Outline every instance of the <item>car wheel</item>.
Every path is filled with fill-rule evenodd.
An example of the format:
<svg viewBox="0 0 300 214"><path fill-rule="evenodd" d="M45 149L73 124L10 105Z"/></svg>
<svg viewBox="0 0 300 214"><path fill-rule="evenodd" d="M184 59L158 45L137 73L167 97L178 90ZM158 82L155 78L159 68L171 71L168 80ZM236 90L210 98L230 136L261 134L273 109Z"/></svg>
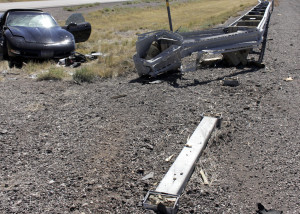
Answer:
<svg viewBox="0 0 300 214"><path fill-rule="evenodd" d="M6 41L4 38L3 45L3 59L6 60L8 59L8 50Z"/></svg>
<svg viewBox="0 0 300 214"><path fill-rule="evenodd" d="M14 67L20 69L22 68L23 64L22 60L18 59L17 59L12 58L8 59L9 68L13 68Z"/></svg>

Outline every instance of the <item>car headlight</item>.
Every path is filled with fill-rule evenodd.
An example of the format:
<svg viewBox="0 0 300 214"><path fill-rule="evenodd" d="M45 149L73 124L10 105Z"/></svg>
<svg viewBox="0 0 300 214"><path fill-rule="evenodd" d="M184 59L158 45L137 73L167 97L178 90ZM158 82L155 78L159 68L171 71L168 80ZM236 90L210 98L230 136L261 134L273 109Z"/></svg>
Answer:
<svg viewBox="0 0 300 214"><path fill-rule="evenodd" d="M60 44L65 45L73 42L69 39L67 39L63 40Z"/></svg>
<svg viewBox="0 0 300 214"><path fill-rule="evenodd" d="M49 44L45 44L45 46L51 47L52 46L59 46L66 45L74 43L71 39L67 38L69 39L65 39L60 42L53 43Z"/></svg>

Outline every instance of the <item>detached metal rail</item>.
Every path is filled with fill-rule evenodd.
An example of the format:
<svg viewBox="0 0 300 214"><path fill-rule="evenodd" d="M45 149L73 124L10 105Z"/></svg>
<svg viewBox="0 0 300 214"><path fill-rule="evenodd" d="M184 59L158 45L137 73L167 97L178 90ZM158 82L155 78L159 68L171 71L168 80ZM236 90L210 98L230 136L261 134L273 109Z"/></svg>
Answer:
<svg viewBox="0 0 300 214"><path fill-rule="evenodd" d="M259 3L244 15L228 26L223 28L217 28L209 30L182 33L178 33L164 30L155 31L139 35L136 44L136 50L137 52L133 57L136 69L140 76L147 75L155 76L161 73L172 70L179 69L182 64L182 59L195 53L196 59L195 63L200 59L202 55L206 53L215 54L221 53L223 56L230 64L235 65L241 63L246 64L249 52L254 48L258 48L263 42L266 36L265 32L273 9L273 0L269 1L259 0ZM184 72L189 70L180 69Z"/></svg>
<svg viewBox="0 0 300 214"><path fill-rule="evenodd" d="M219 128L221 118L209 117L204 116L199 125L190 138L187 143L178 156L175 161L170 168L167 173L161 181L155 191L149 191L146 196L144 200L143 205L145 209L150 209L155 211L159 211L159 213L172 214L176 214L179 206L179 199L191 176L193 172L195 165L198 160L208 141L213 131L218 125Z"/></svg>

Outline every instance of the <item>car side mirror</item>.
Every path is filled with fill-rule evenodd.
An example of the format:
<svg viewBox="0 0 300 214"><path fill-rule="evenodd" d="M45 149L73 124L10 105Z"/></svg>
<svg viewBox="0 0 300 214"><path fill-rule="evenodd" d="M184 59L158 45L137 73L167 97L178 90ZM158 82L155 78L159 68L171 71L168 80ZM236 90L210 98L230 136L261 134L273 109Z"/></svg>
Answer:
<svg viewBox="0 0 300 214"><path fill-rule="evenodd" d="M76 23L71 23L67 26L67 29L73 28L78 26L77 25Z"/></svg>

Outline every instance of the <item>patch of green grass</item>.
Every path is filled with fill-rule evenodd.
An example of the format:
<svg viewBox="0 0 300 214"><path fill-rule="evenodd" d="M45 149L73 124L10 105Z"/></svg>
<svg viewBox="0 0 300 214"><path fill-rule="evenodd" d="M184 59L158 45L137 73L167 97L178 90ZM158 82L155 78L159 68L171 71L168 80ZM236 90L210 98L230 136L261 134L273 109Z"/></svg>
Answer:
<svg viewBox="0 0 300 214"><path fill-rule="evenodd" d="M53 80L57 81L61 80L65 77L67 76L63 69L62 68L52 67L49 70L49 71L39 74L38 73L37 79L38 81Z"/></svg>
<svg viewBox="0 0 300 214"><path fill-rule="evenodd" d="M83 67L75 71L75 73L73 75L73 80L77 82L86 82L90 83L93 82L93 81L96 77L96 73L87 67Z"/></svg>

